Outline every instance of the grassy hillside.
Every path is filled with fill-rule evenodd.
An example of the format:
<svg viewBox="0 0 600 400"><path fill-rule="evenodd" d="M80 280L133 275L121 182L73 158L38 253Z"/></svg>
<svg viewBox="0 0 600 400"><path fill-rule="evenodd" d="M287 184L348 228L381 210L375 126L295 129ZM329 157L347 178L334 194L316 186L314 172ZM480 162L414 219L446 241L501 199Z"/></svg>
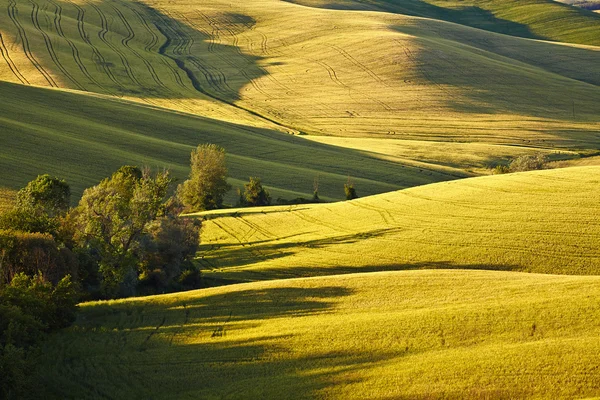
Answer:
<svg viewBox="0 0 600 400"><path fill-rule="evenodd" d="M5 59L0 65L0 77L6 80L98 92L246 125L276 128L284 131L343 136L368 136L425 140L523 144L545 148L599 148L600 54L596 48L534 41L483 31L443 21L384 13L316 9L274 0L257 0L233 3L225 0L170 2L150 0L143 4L124 1L93 3L45 1L23 3L5 0L7 13L0 13Z"/></svg>
<svg viewBox="0 0 600 400"><path fill-rule="evenodd" d="M0 212L10 209L14 203L16 198L16 192L13 190L1 187L0 188Z"/></svg>
<svg viewBox="0 0 600 400"><path fill-rule="evenodd" d="M480 0L458 1L436 0L333 0L286 0L295 3L316 7L385 11L448 21L494 32L529 38L593 45L600 46L600 18L587 10L574 8L551 0L529 0L525 1L503 0Z"/></svg>
<svg viewBox="0 0 600 400"><path fill-rule="evenodd" d="M600 275L600 233L598 191L600 167L589 166L475 178L429 185L346 202L266 209L232 210L204 214L208 219L203 226L201 260L208 276L248 280L321 275L363 271L416 269L425 267L490 269L558 274Z"/></svg>
<svg viewBox="0 0 600 400"><path fill-rule="evenodd" d="M536 398L586 398L600 395L599 355L600 277L551 276L491 271L405 271L254 283L169 295L109 302L83 304L76 324L56 336L46 345L38 383L59 398L98 399L152 398L171 399L194 398L319 398L323 399Z"/></svg>
<svg viewBox="0 0 600 400"><path fill-rule="evenodd" d="M192 148L201 143L215 143L223 146L229 155L227 159L232 185L239 187L251 176L259 176L275 197L312 197L314 179L318 176L322 197L332 199L344 198L343 185L350 175L365 193L378 193L440 180L452 179L466 175L454 172L438 171L383 161L359 152L309 142L292 135L190 115L181 114L124 101L114 101L108 98L24 86L0 82L4 102L0 112L0 167L3 171L0 184L13 188L21 187L40 173L48 173L66 178L73 188L75 196L79 196L84 188L95 184L124 164L147 165L154 168L168 168L181 180L186 178L189 171L189 158ZM229 201L237 199L233 189Z"/></svg>

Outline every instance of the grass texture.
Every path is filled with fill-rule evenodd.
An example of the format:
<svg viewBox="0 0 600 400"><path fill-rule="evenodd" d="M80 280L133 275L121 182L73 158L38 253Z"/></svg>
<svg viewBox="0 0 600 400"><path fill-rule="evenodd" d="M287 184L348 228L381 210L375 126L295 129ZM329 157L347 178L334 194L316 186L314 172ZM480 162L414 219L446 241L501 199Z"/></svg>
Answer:
<svg viewBox="0 0 600 400"><path fill-rule="evenodd" d="M491 271L439 271L388 272L253 283L168 295L108 302L82 304L77 324L53 337L45 348L38 381L57 398L100 399L150 398L171 399L196 398L382 399L483 398L586 398L600 395L599 356L600 277L555 276Z"/></svg>
<svg viewBox="0 0 600 400"><path fill-rule="evenodd" d="M338 203L271 208L228 210L199 214L207 219L203 226L200 260L208 276L245 280L252 280L358 272L431 268L491 269L555 274L600 275L600 232L598 194L600 169L597 165L473 178L435 184Z"/></svg>

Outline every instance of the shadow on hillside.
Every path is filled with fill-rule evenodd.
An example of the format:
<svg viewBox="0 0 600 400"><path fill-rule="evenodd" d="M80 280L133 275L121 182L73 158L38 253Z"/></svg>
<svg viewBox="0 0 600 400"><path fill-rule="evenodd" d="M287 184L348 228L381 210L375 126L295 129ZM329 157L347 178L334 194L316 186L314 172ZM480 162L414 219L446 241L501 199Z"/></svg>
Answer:
<svg viewBox="0 0 600 400"><path fill-rule="evenodd" d="M330 9L363 10L381 11L448 21L489 31L528 38L545 39L544 37L534 34L527 25L522 24L511 21L498 18L489 11L475 6L469 6L457 8L450 8L442 7L420 0L373 0L367 5L361 2L351 2L337 3L333 2L324 4L319 7ZM287 2L305 5L310 4L300 0L282 0Z"/></svg>
<svg viewBox="0 0 600 400"><path fill-rule="evenodd" d="M68 394L69 398L164 398L166 394L173 398L209 398L217 395L222 398L312 398L320 391L330 386L357 382L354 373L400 354L388 355L384 353L365 354L359 351L324 350L328 347L319 341L313 350L293 347L295 341L302 340L282 326L280 335L268 331L256 334L267 319L296 317L328 313L336 299L351 295L353 290L339 286L313 287L294 287L293 283L288 287L231 290L226 293L212 295L199 291L156 299L144 298L131 302L107 302L85 306L75 326L57 336L58 343L47 343L39 370L39 379L50 398ZM326 327L314 326L312 331L323 340L336 333ZM67 347L58 344L69 342Z"/></svg>
<svg viewBox="0 0 600 400"><path fill-rule="evenodd" d="M16 43L46 43L26 50L26 55L49 86L63 87L112 95L154 98L179 98L192 96L194 91L229 103L239 99L242 88L267 73L258 65L260 57L242 53L238 47L220 43L220 36L229 35L234 43L238 40L238 35L252 28L255 22L250 16L233 13L220 13L217 21L200 7L190 9L184 14L173 11L169 13L136 1L104 0L97 2L76 2L56 0L38 0L30 3L12 3L8 6L11 19L5 34ZM27 74L22 74L16 66L11 66L12 73L23 83L28 83ZM60 77L61 83L54 78Z"/></svg>

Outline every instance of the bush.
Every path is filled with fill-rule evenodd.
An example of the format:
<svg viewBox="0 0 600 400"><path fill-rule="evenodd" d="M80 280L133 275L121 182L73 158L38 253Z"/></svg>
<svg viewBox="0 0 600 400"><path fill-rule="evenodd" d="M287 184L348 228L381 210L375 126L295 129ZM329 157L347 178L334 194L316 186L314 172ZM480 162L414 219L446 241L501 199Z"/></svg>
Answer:
<svg viewBox="0 0 600 400"><path fill-rule="evenodd" d="M271 197L269 193L262 185L260 178L254 177L249 177L249 183L245 184L245 189L242 195L240 191L240 206L269 206L271 203Z"/></svg>
<svg viewBox="0 0 600 400"><path fill-rule="evenodd" d="M344 188L345 194L347 200L350 200L358 198L358 196L354 187L353 183L349 183L351 182L344 184Z"/></svg>
<svg viewBox="0 0 600 400"><path fill-rule="evenodd" d="M498 165L492 169L492 174L496 175L497 174L505 174L510 172L510 168L508 166L504 165Z"/></svg>
<svg viewBox="0 0 600 400"><path fill-rule="evenodd" d="M536 155L526 155L518 157L512 161L509 166L510 172L518 172L544 169L545 165L548 160L546 156L542 154Z"/></svg>

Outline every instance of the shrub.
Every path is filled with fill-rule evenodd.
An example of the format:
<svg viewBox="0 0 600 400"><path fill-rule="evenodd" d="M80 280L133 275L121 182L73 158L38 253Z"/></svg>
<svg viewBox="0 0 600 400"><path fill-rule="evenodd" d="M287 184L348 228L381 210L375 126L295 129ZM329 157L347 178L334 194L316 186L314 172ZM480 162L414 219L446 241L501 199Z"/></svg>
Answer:
<svg viewBox="0 0 600 400"><path fill-rule="evenodd" d="M245 184L245 189L242 195L240 191L240 206L267 206L271 204L271 197L269 193L262 185L260 178L254 177L249 177L249 183Z"/></svg>
<svg viewBox="0 0 600 400"><path fill-rule="evenodd" d="M345 194L347 200L350 200L358 198L358 196L354 187L353 183L347 182L349 183L344 184L344 188Z"/></svg>
<svg viewBox="0 0 600 400"><path fill-rule="evenodd" d="M536 155L526 155L518 157L512 161L509 166L510 172L518 172L535 170L539 170L543 169L548 160L546 156L542 154Z"/></svg>

